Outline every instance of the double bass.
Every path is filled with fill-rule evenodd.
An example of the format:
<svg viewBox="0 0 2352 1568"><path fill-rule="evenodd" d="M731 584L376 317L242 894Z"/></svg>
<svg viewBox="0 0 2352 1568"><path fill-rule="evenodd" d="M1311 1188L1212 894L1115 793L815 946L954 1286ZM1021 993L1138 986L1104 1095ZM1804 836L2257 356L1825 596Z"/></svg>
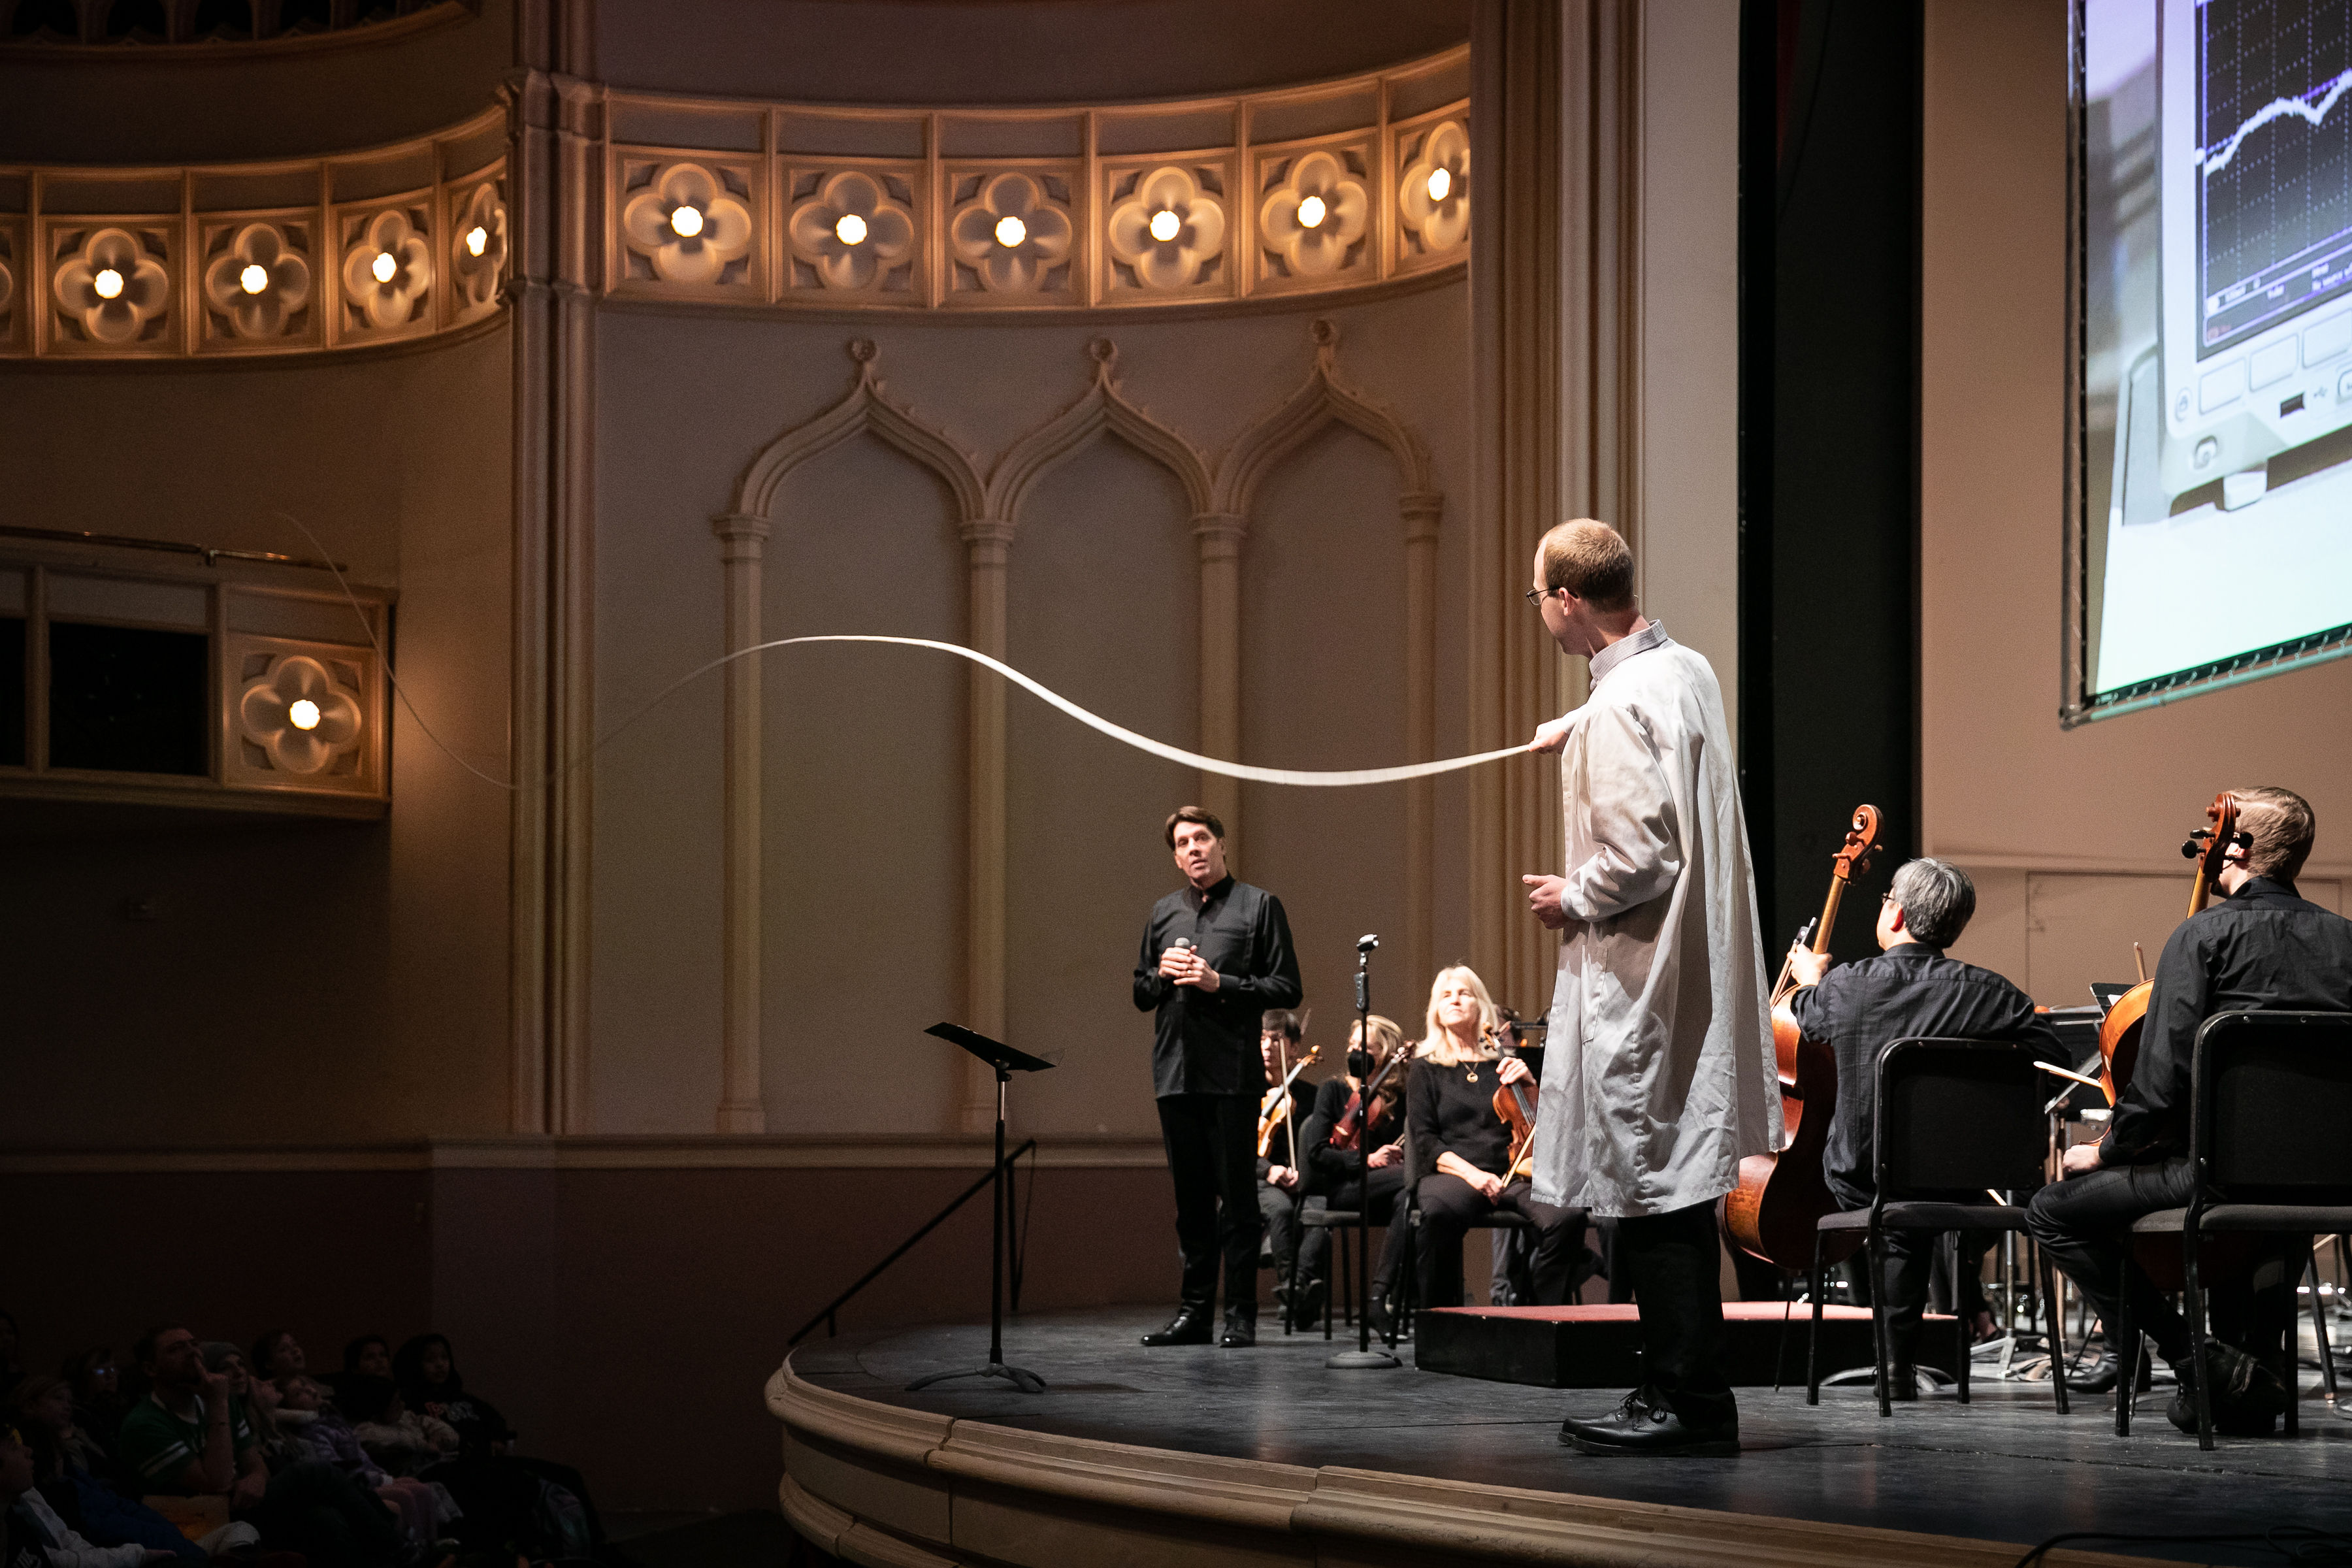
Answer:
<svg viewBox="0 0 2352 1568"><path fill-rule="evenodd" d="M2112 1107L2128 1086L2138 1055L2143 1026L2152 995L2153 981L2143 974L2138 984L2119 996L2102 1020L2098 1040L2101 1061L2099 1083ZM2180 847L2182 855L2197 863L2186 915L2191 918L2205 909L2231 845L2250 845L2251 836L2237 829L2237 800L2225 790L2207 809L2208 827L2193 831Z"/></svg>
<svg viewBox="0 0 2352 1568"><path fill-rule="evenodd" d="M1805 1039L1789 1004L1796 987L1791 964L1785 962L1770 998L1774 1044L1787 1140L1780 1154L1749 1155L1741 1160L1738 1186L1723 1199L1722 1224L1728 1239L1747 1252L1795 1274L1811 1268L1819 1218L1840 1206L1827 1185L1822 1159L1835 1108L1837 1088L1835 1058L1827 1043ZM1811 951L1826 953L1846 887L1853 877L1864 871L1878 847L1882 819L1876 807L1858 805L1842 846L1833 858L1832 879L1822 911L1813 927ZM1825 1262L1840 1262L1862 1243L1859 1233L1831 1237L1822 1254Z"/></svg>

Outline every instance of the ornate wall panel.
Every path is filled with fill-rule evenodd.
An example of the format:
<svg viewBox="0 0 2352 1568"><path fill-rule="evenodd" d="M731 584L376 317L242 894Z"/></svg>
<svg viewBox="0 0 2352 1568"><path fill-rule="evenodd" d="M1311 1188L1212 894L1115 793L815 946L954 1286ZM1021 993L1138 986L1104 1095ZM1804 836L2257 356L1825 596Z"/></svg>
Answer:
<svg viewBox="0 0 2352 1568"><path fill-rule="evenodd" d="M1003 311L1198 305L1368 287L1464 263L1468 233L1467 48L1371 75L1244 97L1162 103L945 111L749 103L611 91L607 98L606 298L818 310L872 308Z"/></svg>
<svg viewBox="0 0 2352 1568"><path fill-rule="evenodd" d="M143 359L320 352L415 339L475 324L500 310L509 250L501 113L493 111L430 137L359 153L300 162L145 169L0 167L0 358Z"/></svg>

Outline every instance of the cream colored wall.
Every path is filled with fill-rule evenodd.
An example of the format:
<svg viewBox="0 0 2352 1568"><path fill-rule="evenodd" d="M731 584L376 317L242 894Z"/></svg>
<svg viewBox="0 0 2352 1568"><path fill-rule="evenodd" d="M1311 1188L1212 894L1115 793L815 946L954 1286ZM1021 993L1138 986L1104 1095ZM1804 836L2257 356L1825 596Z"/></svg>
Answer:
<svg viewBox="0 0 2352 1568"><path fill-rule="evenodd" d="M1933 0L1927 9L1924 90L1921 345L1921 763L1924 848L1969 868L1979 879L1980 910L1958 955L2005 971L2050 1005L2084 1004L2088 982L2132 978L2131 940L2153 955L2179 916L2189 882L2177 848L2218 790L2235 784L2284 784L2311 800L2321 826L2305 891L2333 904L2352 868L2352 744L2342 717L2352 709L2352 663L2339 661L2067 731L2059 729L2065 251L2065 10L2016 0ZM2233 594L2260 594L2260 575L2231 571L2216 576L2216 614Z"/></svg>
<svg viewBox="0 0 2352 1568"><path fill-rule="evenodd" d="M1089 385L1088 339L1111 337L1126 394L1213 457L1302 384L1313 363L1307 321L1324 314L1339 328L1339 371L1425 439L1450 508L1464 504L1468 331L1460 280L1381 301L1181 322L918 327L725 321L609 310L599 323L597 692L603 727L721 647L719 548L709 525L761 447L837 401L853 380L845 340L870 332L888 393L987 464ZM766 691L761 1079L769 1131L849 1133L952 1128L958 1068L920 1027L963 1013L966 825L964 673L919 653L822 649L769 655ZM1021 1088L1015 1113L1024 1130L1069 1135L1150 1132L1149 1026L1128 995L1136 942L1150 902L1177 882L1159 834L1165 813L1199 794L1190 772L1125 751L1017 693L1010 702L1007 1033L1027 1048L1065 1053L1061 1068ZM702 1131L719 1098L719 686L706 681L608 749L597 763L592 1086L597 1131ZM1241 562L1244 759L1308 767L1402 761L1403 536L1392 457L1353 431L1330 430L1286 461L1261 492ZM1007 646L1013 665L1118 722L1183 746L1198 743L1199 555L1189 500L1170 471L1106 436L1039 481L1013 520ZM925 468L863 436L792 472L771 511L763 635L855 629L966 639L962 552L950 500ZM1286 900L1324 1040L1346 1011L1356 935L1402 932L1402 790L1244 793L1236 870ZM1438 752L1465 750L1459 529L1440 525L1437 647ZM1460 878L1441 872L1433 946L1451 959L1465 942ZM1416 1015L1427 984L1391 951L1381 971L1382 1008ZM1460 864L1459 805L1440 792L1438 858Z"/></svg>
<svg viewBox="0 0 2352 1568"><path fill-rule="evenodd" d="M14 806L0 851L0 940L10 1011L0 1038L0 1141L36 1144L293 1142L503 1130L506 1124L506 795L459 770L402 706L394 711L391 817L382 824L193 822L129 806L68 818ZM294 513L359 582L397 588L393 668L427 723L478 768L504 774L508 656L508 343L500 330L445 349L277 367L0 371L0 521L311 556L315 547L273 512ZM155 899L159 919L126 920L131 899Z"/></svg>
<svg viewBox="0 0 2352 1568"><path fill-rule="evenodd" d="M1642 442L1637 509L1641 603L1680 641L1707 658L1722 688L1732 734L1738 734L1738 5L1735 0L1654 0L1641 8L1641 286L1643 297L1639 426Z"/></svg>

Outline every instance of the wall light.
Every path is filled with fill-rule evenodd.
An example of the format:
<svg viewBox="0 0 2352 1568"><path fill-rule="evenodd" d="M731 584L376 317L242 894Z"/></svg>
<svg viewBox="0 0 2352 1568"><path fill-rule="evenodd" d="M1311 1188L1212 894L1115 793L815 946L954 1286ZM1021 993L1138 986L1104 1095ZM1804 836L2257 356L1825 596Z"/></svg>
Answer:
<svg viewBox="0 0 2352 1568"><path fill-rule="evenodd" d="M701 210L691 205L681 205L673 210L669 222L674 232L681 237L692 238L699 235L705 226L704 216Z"/></svg>
<svg viewBox="0 0 2352 1568"><path fill-rule="evenodd" d="M248 295L259 295L267 289L270 279L266 268L257 263L247 265L239 273L239 281L242 290Z"/></svg>
<svg viewBox="0 0 2352 1568"><path fill-rule="evenodd" d="M397 268L395 260L389 251L379 250L373 260L370 268L372 276L380 283L389 284L393 279Z"/></svg>
<svg viewBox="0 0 2352 1568"><path fill-rule="evenodd" d="M464 237L465 247L470 256L479 258L485 254L488 237L485 226L478 225L467 231Z"/></svg>
<svg viewBox="0 0 2352 1568"><path fill-rule="evenodd" d="M308 699L298 699L288 707L288 721L296 729L307 731L315 729L320 721L321 714L317 702Z"/></svg>
<svg viewBox="0 0 2352 1568"><path fill-rule="evenodd" d="M994 237L999 244L1007 248L1018 247L1026 237L1026 226L1018 216L1008 215L1000 218L994 227Z"/></svg>
<svg viewBox="0 0 2352 1568"><path fill-rule="evenodd" d="M1444 201L1450 193L1453 180L1449 170L1441 166L1433 170L1428 177L1427 187L1430 198L1433 201Z"/></svg>
<svg viewBox="0 0 2352 1568"><path fill-rule="evenodd" d="M845 246L856 246L866 237L868 230L866 220L859 215L853 213L845 213L837 219L835 228L837 239Z"/></svg>
<svg viewBox="0 0 2352 1568"><path fill-rule="evenodd" d="M92 280L93 290L101 300L113 300L121 294L124 285L123 278L120 270L110 268L105 268L97 272Z"/></svg>
<svg viewBox="0 0 2352 1568"><path fill-rule="evenodd" d="M1174 240L1180 232L1181 221L1172 210L1164 209L1151 216L1148 230L1155 241L1165 243Z"/></svg>
<svg viewBox="0 0 2352 1568"><path fill-rule="evenodd" d="M1319 195L1310 195L1300 200L1297 213L1297 220L1302 226L1310 229L1319 226L1328 215L1328 205Z"/></svg>

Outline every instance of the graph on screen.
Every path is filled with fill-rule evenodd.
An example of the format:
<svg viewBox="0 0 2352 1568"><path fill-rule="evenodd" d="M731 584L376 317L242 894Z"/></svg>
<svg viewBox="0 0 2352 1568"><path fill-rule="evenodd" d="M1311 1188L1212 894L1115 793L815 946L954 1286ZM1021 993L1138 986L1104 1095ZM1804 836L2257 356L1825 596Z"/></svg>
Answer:
<svg viewBox="0 0 2352 1568"><path fill-rule="evenodd" d="M2068 723L2147 705L2352 651L2352 0L2077 0L2076 193L2081 218L2079 592L2070 603L2079 656L2063 714ZM2219 612L2211 588L2217 568L2265 587Z"/></svg>

